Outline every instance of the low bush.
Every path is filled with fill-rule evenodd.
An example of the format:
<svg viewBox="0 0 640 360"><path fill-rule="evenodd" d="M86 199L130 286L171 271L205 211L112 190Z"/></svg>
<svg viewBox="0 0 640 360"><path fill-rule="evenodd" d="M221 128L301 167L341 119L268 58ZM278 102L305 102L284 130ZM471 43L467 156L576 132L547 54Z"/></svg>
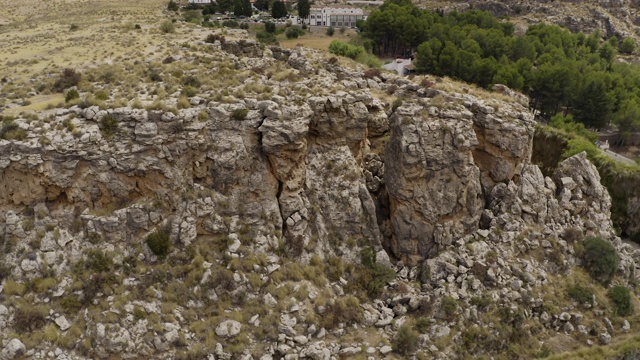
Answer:
<svg viewBox="0 0 640 360"><path fill-rule="evenodd" d="M458 305L457 301L453 298L449 296L445 296L442 300L441 304L441 308L445 317L449 319L453 317L458 309Z"/></svg>
<svg viewBox="0 0 640 360"><path fill-rule="evenodd" d="M419 340L419 336L418 332L413 329L408 323L404 323L398 330L394 338L393 347L394 351L402 355L408 355L412 353L417 349Z"/></svg>
<svg viewBox="0 0 640 360"><path fill-rule="evenodd" d="M328 329L336 328L341 323L348 325L362 322L363 316L363 311L357 298L353 296L347 296L349 297L336 299L333 303L326 306L325 312L320 320L322 326Z"/></svg>
<svg viewBox="0 0 640 360"><path fill-rule="evenodd" d="M397 98L399 99L394 100L392 104L392 108L391 108L393 112L403 104L403 100L401 98Z"/></svg>
<svg viewBox="0 0 640 360"><path fill-rule="evenodd" d="M104 137L110 137L117 131L118 127L118 122L115 118L110 115L107 115L101 119L99 123L99 127Z"/></svg>
<svg viewBox="0 0 640 360"><path fill-rule="evenodd" d="M43 327L46 321L46 317L48 314L48 308L45 306L37 306L29 304L22 304L16 308L14 319L14 329L20 333L29 333L34 331Z"/></svg>
<svg viewBox="0 0 640 360"><path fill-rule="evenodd" d="M175 31L175 26L173 22L169 20L164 20L160 25L160 31L165 34L170 33L174 33Z"/></svg>
<svg viewBox="0 0 640 360"><path fill-rule="evenodd" d="M82 307L82 304L76 295L71 295L65 297L61 299L60 304L60 305L65 313L73 315L77 313Z"/></svg>
<svg viewBox="0 0 640 360"><path fill-rule="evenodd" d="M304 30L303 30L298 27L290 27L286 30L285 34L288 39L293 39L297 38L302 35L304 35Z"/></svg>
<svg viewBox="0 0 640 360"><path fill-rule="evenodd" d="M73 69L69 68L65 68L59 77L54 83L52 87L52 91L61 92L68 88L78 85L82 77L81 73L77 72Z"/></svg>
<svg viewBox="0 0 640 360"><path fill-rule="evenodd" d="M594 292L592 288L579 284L575 284L567 288L566 292L569 297L570 298L580 304L593 304L593 298Z"/></svg>
<svg viewBox="0 0 640 360"><path fill-rule="evenodd" d="M276 37L273 33L269 33L265 31L259 31L256 33L256 37L259 42L263 44L272 45L278 44L278 41Z"/></svg>
<svg viewBox="0 0 640 360"><path fill-rule="evenodd" d="M276 27L275 23L271 22L267 22L264 24L265 32L270 33L275 33L276 31Z"/></svg>
<svg viewBox="0 0 640 360"><path fill-rule="evenodd" d="M217 34L210 34L205 38L205 42L208 43L215 43L216 41L220 41L221 44L224 44L226 40L224 36Z"/></svg>
<svg viewBox="0 0 640 360"><path fill-rule="evenodd" d="M349 44L342 41L337 40L333 40L329 46L329 52L337 55L342 56L348 57L352 59L356 59L359 55L365 52L364 47Z"/></svg>
<svg viewBox="0 0 640 360"><path fill-rule="evenodd" d="M620 285L616 285L608 290L608 296L611 301L614 308L614 313L618 316L628 316L633 314L634 310L631 293L629 289L625 287Z"/></svg>
<svg viewBox="0 0 640 360"><path fill-rule="evenodd" d="M617 270L620 260L615 248L610 242L598 237L590 237L585 240L584 245L584 254L583 259L585 268L594 279L604 284L608 284L614 276Z"/></svg>
<svg viewBox="0 0 640 360"><path fill-rule="evenodd" d="M222 22L222 26L224 27L233 28L237 28L239 27L239 23L237 21L233 20L226 20Z"/></svg>
<svg viewBox="0 0 640 360"><path fill-rule="evenodd" d="M329 36L333 36L335 33L335 28L332 26L331 26L327 29L326 34Z"/></svg>
<svg viewBox="0 0 640 360"><path fill-rule="evenodd" d="M164 258L168 255L170 248L171 243L170 242L169 234L164 231L157 231L147 236L146 242L150 249L154 254L160 258Z"/></svg>
<svg viewBox="0 0 640 360"><path fill-rule="evenodd" d="M19 127L18 124L11 120L9 121L3 121L2 126L0 129L0 139L13 140L24 140L27 136L27 132Z"/></svg>
<svg viewBox="0 0 640 360"><path fill-rule="evenodd" d="M232 112L231 117L236 120L245 120L248 114L248 109L244 108L240 108L242 109L236 109Z"/></svg>
<svg viewBox="0 0 640 360"><path fill-rule="evenodd" d="M106 254L101 250L91 250L87 252L87 256L86 267L96 272L107 272L111 270L112 264L111 257Z"/></svg>
<svg viewBox="0 0 640 360"><path fill-rule="evenodd" d="M99 90L95 92L94 97L98 100L105 101L103 100L108 100L110 96L108 92L104 90Z"/></svg>
<svg viewBox="0 0 640 360"><path fill-rule="evenodd" d="M75 99L79 98L79 94L77 90L73 89L72 89L68 91L67 92L65 96L65 102L68 102Z"/></svg>

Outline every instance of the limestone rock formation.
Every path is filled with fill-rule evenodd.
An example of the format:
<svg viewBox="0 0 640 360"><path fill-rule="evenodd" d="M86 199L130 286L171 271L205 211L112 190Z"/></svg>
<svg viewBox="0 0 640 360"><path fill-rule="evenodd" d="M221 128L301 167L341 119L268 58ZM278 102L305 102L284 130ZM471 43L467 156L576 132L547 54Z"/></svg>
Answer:
<svg viewBox="0 0 640 360"><path fill-rule="evenodd" d="M205 47L248 75L240 87L274 90L215 97L200 94L180 103L183 109L73 107L50 111L45 122L19 118L14 121L29 133L24 140L0 140L0 261L0 299L11 298L0 309L1 357L86 358L130 357L245 359L305 358L319 359L390 356L397 334L416 322L414 315L422 316L415 346L427 358L459 359L469 334L496 340L487 355L507 350L509 329L534 329L541 334L579 334L594 341L610 341L617 327L629 332L633 322L611 322L594 303L588 312L579 304L557 304L541 294L554 290L554 277L568 275L581 260L573 246L587 236L597 235L614 244L621 256L618 279L623 283L633 278L640 253L614 236L610 216L611 201L596 170L583 153L565 160L550 177L530 162L534 127L533 115L515 97L499 96L461 84L418 85L419 81L387 75L368 79L361 70L347 69L306 49L263 49L252 42L232 41ZM483 312L490 308L509 318L504 328L483 323ZM34 326L16 323L16 315L29 309L34 315ZM292 86L336 87L329 96L316 88L291 91ZM381 93L404 98L401 106L390 105ZM14 328L30 342L13 339ZM32 345L46 336L67 347L46 341ZM530 328L520 328L521 313ZM383 296L370 301L364 298L382 292Z"/></svg>
<svg viewBox="0 0 640 360"><path fill-rule="evenodd" d="M476 229L483 205L480 181L480 171L474 162L472 151L478 143L468 111L467 118L444 118L423 116L419 107L400 107L390 121L392 137L387 146L385 157L385 184L389 194L393 235L391 247L395 255L412 263L437 254L438 248L452 243L454 238L459 237Z"/></svg>

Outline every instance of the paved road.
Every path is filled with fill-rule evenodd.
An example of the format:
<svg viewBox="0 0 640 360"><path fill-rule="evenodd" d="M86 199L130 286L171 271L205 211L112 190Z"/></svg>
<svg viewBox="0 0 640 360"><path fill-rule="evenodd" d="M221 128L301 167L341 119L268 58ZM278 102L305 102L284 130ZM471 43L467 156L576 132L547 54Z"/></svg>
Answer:
<svg viewBox="0 0 640 360"><path fill-rule="evenodd" d="M635 165L636 163L635 161L631 159L616 153L609 150L603 150L603 153L617 161L627 164L631 165Z"/></svg>

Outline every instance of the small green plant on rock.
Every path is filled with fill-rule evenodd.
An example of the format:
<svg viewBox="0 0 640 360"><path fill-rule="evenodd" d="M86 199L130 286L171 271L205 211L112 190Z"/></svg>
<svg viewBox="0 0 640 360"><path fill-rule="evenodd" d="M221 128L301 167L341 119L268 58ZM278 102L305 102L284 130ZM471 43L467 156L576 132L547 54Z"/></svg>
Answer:
<svg viewBox="0 0 640 360"><path fill-rule="evenodd" d="M24 140L27 136L27 132L23 129L20 128L18 124L11 120L7 121L3 121L2 126L0 129L0 139L13 140Z"/></svg>
<svg viewBox="0 0 640 360"><path fill-rule="evenodd" d="M248 109L240 108L242 109L237 109L232 112L231 117L236 120L245 120L248 114Z"/></svg>
<svg viewBox="0 0 640 360"><path fill-rule="evenodd" d="M118 122L115 118L110 115L107 115L100 120L99 126L102 133L104 137L111 137L115 132L118 128Z"/></svg>

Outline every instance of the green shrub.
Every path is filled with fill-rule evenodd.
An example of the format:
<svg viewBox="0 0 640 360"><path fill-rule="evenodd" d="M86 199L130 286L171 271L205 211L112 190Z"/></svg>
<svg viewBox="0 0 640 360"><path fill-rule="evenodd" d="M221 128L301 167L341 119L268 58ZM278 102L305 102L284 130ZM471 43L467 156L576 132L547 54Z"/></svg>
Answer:
<svg viewBox="0 0 640 360"><path fill-rule="evenodd" d="M331 26L327 29L326 34L329 36L333 36L335 33L335 28L332 26Z"/></svg>
<svg viewBox="0 0 640 360"><path fill-rule="evenodd" d="M226 39L223 35L215 34L210 34L205 38L205 42L208 43L214 44L216 41L220 41L221 44L224 44L226 40Z"/></svg>
<svg viewBox="0 0 640 360"><path fill-rule="evenodd" d="M44 326L46 319L45 319L48 314L48 308L45 306L36 306L29 304L22 304L16 308L14 319L14 328L20 333L30 333Z"/></svg>
<svg viewBox="0 0 640 360"><path fill-rule="evenodd" d="M179 7L177 3L173 0L168 1L167 10L172 11L178 11Z"/></svg>
<svg viewBox="0 0 640 360"><path fill-rule="evenodd" d="M620 260L615 248L610 242L598 237L590 237L585 240L584 247L583 265L592 277L596 280L604 284L609 283L616 273Z"/></svg>
<svg viewBox="0 0 640 360"><path fill-rule="evenodd" d="M224 27L233 28L237 28L239 27L239 23L237 21L233 20L226 20L222 22L222 26Z"/></svg>
<svg viewBox="0 0 640 360"><path fill-rule="evenodd" d="M617 316L627 316L633 314L634 310L631 293L629 289L625 287L620 285L616 285L608 290L608 296L612 303L614 307L614 311Z"/></svg>
<svg viewBox="0 0 640 360"><path fill-rule="evenodd" d="M164 20L160 25L160 31L165 34L170 33L174 33L175 31L175 26L172 21L168 20Z"/></svg>
<svg viewBox="0 0 640 360"><path fill-rule="evenodd" d="M415 327L416 329L419 333L424 334L429 330L429 328L432 324L432 320L426 317L421 317L416 320Z"/></svg>
<svg viewBox="0 0 640 360"><path fill-rule="evenodd" d="M632 54L635 52L636 48L636 43L634 39L630 37L626 37L621 43L619 47L620 52L624 54Z"/></svg>
<svg viewBox="0 0 640 360"><path fill-rule="evenodd" d="M5 279L9 277L10 276L12 271L12 267L7 264L3 263L0 263L0 283Z"/></svg>
<svg viewBox="0 0 640 360"><path fill-rule="evenodd" d="M107 115L101 119L99 123L99 127L104 137L110 137L117 131L118 127L118 123L116 119L112 116L111 115Z"/></svg>
<svg viewBox="0 0 640 360"><path fill-rule="evenodd" d="M70 314L72 315L77 313L82 307L82 303L79 301L78 297L74 295L70 295L65 297L61 299L60 304L60 305L65 313Z"/></svg>
<svg viewBox="0 0 640 360"><path fill-rule="evenodd" d="M87 256L86 267L96 272L107 272L111 270L112 264L111 257L106 254L101 250L91 250L87 252Z"/></svg>
<svg viewBox="0 0 640 360"><path fill-rule="evenodd" d="M478 310L485 311L486 311L493 302L493 299L488 295L483 295L481 296L476 296L471 298L470 303L478 308Z"/></svg>
<svg viewBox="0 0 640 360"><path fill-rule="evenodd" d="M352 59L356 59L359 55L365 52L364 47L360 46L352 45L339 40L333 40L329 46L329 52L337 55L342 56L348 57Z"/></svg>
<svg viewBox="0 0 640 360"><path fill-rule="evenodd" d="M0 139L13 140L24 140L27 136L27 132L19 127L14 121L10 120L8 121L3 121L2 126L0 129Z"/></svg>
<svg viewBox="0 0 640 360"><path fill-rule="evenodd" d="M408 355L414 352L418 348L419 335L409 324L405 323L398 330L394 338L393 347L394 351L402 355Z"/></svg>
<svg viewBox="0 0 640 360"><path fill-rule="evenodd" d="M270 33L275 33L276 29L276 27L275 23L271 22L267 22L264 24L265 32Z"/></svg>
<svg viewBox="0 0 640 360"><path fill-rule="evenodd" d="M77 90L73 89L72 89L68 91L67 92L65 96L65 102L68 102L75 99L79 98L79 94Z"/></svg>
<svg viewBox="0 0 640 360"><path fill-rule="evenodd" d="M163 231L157 231L147 236L146 242L150 249L154 254L160 258L164 258L168 255L171 245L168 232Z"/></svg>
<svg viewBox="0 0 640 360"><path fill-rule="evenodd" d="M394 101L392 104L392 111L395 112L395 110L401 106L402 106L403 102L404 101L400 98L399 98L395 100Z"/></svg>
<svg viewBox="0 0 640 360"><path fill-rule="evenodd" d="M61 92L68 88L78 85L81 79L81 73L77 72L73 69L69 68L65 68L62 73L53 85L52 87L52 91Z"/></svg>
<svg viewBox="0 0 640 360"><path fill-rule="evenodd" d="M592 288L579 284L575 284L568 288L566 292L569 297L580 304L593 304L593 298L594 292Z"/></svg>
<svg viewBox="0 0 640 360"><path fill-rule="evenodd" d="M232 112L231 117L236 120L245 120L248 114L248 109L244 108L239 108L241 109L236 109Z"/></svg>
<svg viewBox="0 0 640 360"><path fill-rule="evenodd" d="M201 86L201 82L197 77L193 76L189 75L191 76L187 76L182 79L182 84L185 86L194 88L198 88ZM190 95L192 96L196 95L194 94L195 95Z"/></svg>
<svg viewBox="0 0 640 360"><path fill-rule="evenodd" d="M259 42L263 44L274 44L272 45L278 44L278 41L276 37L273 33L269 33L265 31L259 31L256 33L256 37Z"/></svg>
<svg viewBox="0 0 640 360"><path fill-rule="evenodd" d="M336 327L341 323L348 325L361 322L363 318L363 311L357 298L353 296L347 296L349 297L336 299L334 303L326 306L326 311L320 321L322 326L328 329L332 329Z"/></svg>
<svg viewBox="0 0 640 360"><path fill-rule="evenodd" d="M458 304L456 300L453 298L449 296L445 296L442 300L441 304L441 308L444 314L447 318L452 318L455 314L458 308Z"/></svg>
<svg viewBox="0 0 640 360"><path fill-rule="evenodd" d="M109 94L104 90L98 90L94 95L97 100L108 100L109 98Z"/></svg>
<svg viewBox="0 0 640 360"><path fill-rule="evenodd" d="M70 31L75 31L79 29L79 26L76 24L71 24L70 27Z"/></svg>
<svg viewBox="0 0 640 360"><path fill-rule="evenodd" d="M304 31L301 29L297 27L290 27L286 30L285 34L288 39L292 39L297 38L302 35L304 35Z"/></svg>
<svg viewBox="0 0 640 360"><path fill-rule="evenodd" d="M473 353L481 351L483 349L487 348L490 343L495 340L490 334L487 329L482 328L477 326L472 326L467 328L462 331L461 336L464 348Z"/></svg>

